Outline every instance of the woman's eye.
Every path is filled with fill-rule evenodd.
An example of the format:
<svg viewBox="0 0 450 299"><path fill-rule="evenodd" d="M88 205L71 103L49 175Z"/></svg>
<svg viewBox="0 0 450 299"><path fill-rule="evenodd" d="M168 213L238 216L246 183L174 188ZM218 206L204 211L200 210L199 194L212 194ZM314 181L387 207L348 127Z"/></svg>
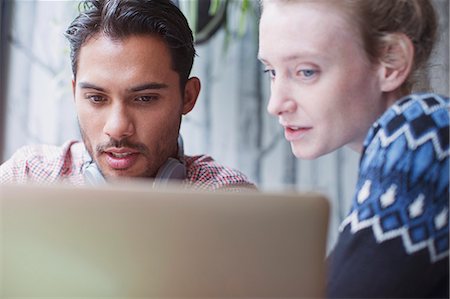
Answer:
<svg viewBox="0 0 450 299"><path fill-rule="evenodd" d="M305 70L301 70L300 69L299 74L305 78L309 79L310 78L317 74L317 71L312 69L303 69Z"/></svg>
<svg viewBox="0 0 450 299"><path fill-rule="evenodd" d="M265 73L269 74L270 78L275 78L276 74L275 70L270 69L266 69L265 71L264 69L264 73Z"/></svg>

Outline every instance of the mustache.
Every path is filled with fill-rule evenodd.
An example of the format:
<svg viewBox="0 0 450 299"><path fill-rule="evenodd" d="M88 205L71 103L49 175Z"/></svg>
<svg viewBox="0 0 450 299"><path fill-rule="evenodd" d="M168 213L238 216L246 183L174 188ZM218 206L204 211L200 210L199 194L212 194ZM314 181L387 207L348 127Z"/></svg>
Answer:
<svg viewBox="0 0 450 299"><path fill-rule="evenodd" d="M107 142L96 145L96 152L99 153L104 152L109 148L123 148L121 147L133 149L139 151L141 154L148 155L149 151L149 149L144 144L140 143L135 143L128 141L130 140L125 139L117 140L112 138Z"/></svg>

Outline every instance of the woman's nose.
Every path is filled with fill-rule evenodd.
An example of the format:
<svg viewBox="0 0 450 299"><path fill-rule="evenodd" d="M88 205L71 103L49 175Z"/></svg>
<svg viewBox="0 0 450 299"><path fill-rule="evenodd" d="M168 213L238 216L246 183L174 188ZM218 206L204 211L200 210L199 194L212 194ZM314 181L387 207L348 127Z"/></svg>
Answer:
<svg viewBox="0 0 450 299"><path fill-rule="evenodd" d="M289 85L289 82L284 82L287 80L274 79L271 85L271 92L269 102L267 108L267 110L271 115L278 116L285 113L294 112L296 109L297 105L294 99L295 98Z"/></svg>

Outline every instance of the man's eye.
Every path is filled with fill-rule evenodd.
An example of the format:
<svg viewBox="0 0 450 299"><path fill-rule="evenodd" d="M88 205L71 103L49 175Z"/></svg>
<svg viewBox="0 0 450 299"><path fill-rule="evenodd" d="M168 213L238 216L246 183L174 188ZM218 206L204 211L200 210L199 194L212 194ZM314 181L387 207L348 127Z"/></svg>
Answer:
<svg viewBox="0 0 450 299"><path fill-rule="evenodd" d="M157 100L157 96L140 96L135 98L135 101L140 102L149 102Z"/></svg>
<svg viewBox="0 0 450 299"><path fill-rule="evenodd" d="M103 96L95 95L88 95L86 98L90 101L94 103L100 103L106 101L106 100Z"/></svg>

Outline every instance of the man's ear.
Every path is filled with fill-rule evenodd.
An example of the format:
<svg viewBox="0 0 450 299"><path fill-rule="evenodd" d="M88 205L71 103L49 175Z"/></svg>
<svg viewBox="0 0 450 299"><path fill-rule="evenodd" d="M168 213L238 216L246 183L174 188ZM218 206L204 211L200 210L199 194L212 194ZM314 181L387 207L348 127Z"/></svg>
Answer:
<svg viewBox="0 0 450 299"><path fill-rule="evenodd" d="M185 114L189 113L193 108L194 107L201 89L201 85L200 80L196 77L190 77L186 83L184 91L184 97L183 108L182 113Z"/></svg>
<svg viewBox="0 0 450 299"><path fill-rule="evenodd" d="M384 44L380 57L380 76L381 90L384 92L389 92L396 91L406 80L410 74L412 68L414 56L414 47L409 37L401 33L394 33L385 37Z"/></svg>

